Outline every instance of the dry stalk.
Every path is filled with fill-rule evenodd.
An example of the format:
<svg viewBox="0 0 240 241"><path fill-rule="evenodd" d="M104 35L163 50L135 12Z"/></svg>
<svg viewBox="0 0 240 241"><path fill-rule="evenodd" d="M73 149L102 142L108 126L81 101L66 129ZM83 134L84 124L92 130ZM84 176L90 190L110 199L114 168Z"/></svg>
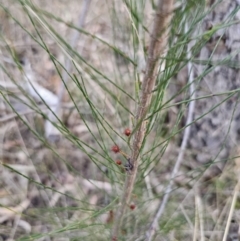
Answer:
<svg viewBox="0 0 240 241"><path fill-rule="evenodd" d="M142 84L141 94L141 98L136 110L135 121L137 129L134 135L133 142L132 151L130 160L133 168L127 172L124 190L121 198L121 202L117 213L113 227L112 234L112 240L117 240L126 208L129 204L130 199L137 173L139 162L139 155L142 144L145 134L146 121L143 121L148 111L152 96L159 68L159 59L163 56L166 49L167 42L168 38L168 28L171 21L173 10L173 0L159 0L156 14L154 20L153 28L151 32L150 39L150 44L149 46L145 73Z"/></svg>

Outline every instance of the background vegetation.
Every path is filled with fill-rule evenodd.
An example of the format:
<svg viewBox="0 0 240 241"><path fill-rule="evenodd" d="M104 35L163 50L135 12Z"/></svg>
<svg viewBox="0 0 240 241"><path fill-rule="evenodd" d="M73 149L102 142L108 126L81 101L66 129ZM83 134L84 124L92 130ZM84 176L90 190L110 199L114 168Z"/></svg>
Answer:
<svg viewBox="0 0 240 241"><path fill-rule="evenodd" d="M158 70L150 104L145 117L141 122L136 122L136 111L141 100L142 82L146 73L146 65L153 24L158 5L157 1L132 0L96 1L84 0L80 1L10 0L0 2L1 29L0 34L1 53L0 64L0 131L1 135L0 162L0 240L113 240L112 232L125 188L124 184L129 168L129 158L132 154L134 135L141 124L145 123L143 143L140 150L137 177L119 232L118 240L207 240L220 240L227 237L229 225L232 221L231 229L236 235L238 199L238 171L239 167L237 137L232 142L227 139L237 133L236 128L231 131L231 126L237 124L238 82L234 87L230 83L226 88L218 87L206 91L203 80L210 80L216 71L231 69L238 73L238 49L233 47L231 52L219 50L226 32L233 26L238 26L238 7L227 8L221 21L215 24L211 16L222 1L211 3L203 1L175 1L165 50L159 57ZM214 114L224 104L232 106L223 112L223 117L214 118ZM201 125L208 119L214 119L212 131ZM211 45L212 53L206 58L202 55L205 47ZM207 142L216 134L216 127L222 138ZM198 141L204 135L205 145ZM131 136L126 135L126 129L131 130ZM151 230L155 231L152 238L148 235ZM114 151L114 146L120 147L120 151ZM217 58L218 50L223 55ZM215 164L220 165L216 172ZM209 154L208 150L217 150Z"/></svg>

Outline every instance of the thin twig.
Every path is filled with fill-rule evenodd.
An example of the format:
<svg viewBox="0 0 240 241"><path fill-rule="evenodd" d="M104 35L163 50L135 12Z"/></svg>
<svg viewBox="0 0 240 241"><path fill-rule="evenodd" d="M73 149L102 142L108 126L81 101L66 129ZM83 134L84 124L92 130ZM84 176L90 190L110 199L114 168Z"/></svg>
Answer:
<svg viewBox="0 0 240 241"><path fill-rule="evenodd" d="M63 74L63 79L65 83L61 82L61 84L60 88L58 92L58 100L57 104L55 108L55 112L58 117L60 114L60 109L64 93L65 89L65 85L66 85L69 79L68 73L70 72L71 68L71 61L68 57L67 59L66 62L66 69ZM85 0L83 4L83 6L79 19L77 26L79 28L83 28L89 8L91 1L92 0ZM79 31L75 31L70 42L70 46L74 49L80 36L80 32ZM48 123L54 128L53 124L51 123L56 121L56 118L54 114L50 112L49 116L50 122L45 123L47 124ZM48 133L46 133L47 137L51 137L49 136L52 135L51 131Z"/></svg>
<svg viewBox="0 0 240 241"><path fill-rule="evenodd" d="M231 238L232 241L233 239L233 237L238 235L239 224L231 221L235 219L233 219L233 215L236 203L240 188L240 181L238 181L234 189L234 191L231 205L227 221L225 229L223 239L221 240L225 241ZM237 180L239 180L240 174L240 158L236 158L235 161L235 171L237 178ZM237 155L239 155L239 148L237 151Z"/></svg>
<svg viewBox="0 0 240 241"><path fill-rule="evenodd" d="M203 213L203 209L202 200L201 200L198 188L196 188L197 192L196 193L196 205L197 203L196 207L198 210L199 223L200 229L200 241L205 241L204 225Z"/></svg>
<svg viewBox="0 0 240 241"><path fill-rule="evenodd" d="M145 130L146 124L143 120L146 115L147 114L153 93L152 91L155 85L156 79L158 73L159 65L159 60L163 55L165 51L167 43L168 37L168 31L166 31L171 21L173 10L173 0L159 0L157 10L154 21L153 28L151 32L150 43L149 47L145 73L142 84L141 95L140 102L137 107L135 119L135 126L137 126L137 129L134 135L132 151L130 161L133 166L133 168L127 172L127 174L123 193L121 198L121 202L117 213L113 227L112 234L112 240L117 240L118 236L121 226L123 217L128 204L129 204L130 199L137 173L139 162L139 155L142 144L145 134Z"/></svg>
<svg viewBox="0 0 240 241"><path fill-rule="evenodd" d="M193 233L193 241L197 241L198 237L198 233L199 219L199 210L197 204L196 195L195 198L195 221Z"/></svg>
<svg viewBox="0 0 240 241"><path fill-rule="evenodd" d="M89 8L91 1L92 0L85 0L84 3L81 14L80 14L78 23L76 27L80 29L83 28ZM63 80L65 81L65 85L68 82L69 78L68 74L70 71L72 65L70 64L72 63L70 59L68 58L67 57L66 64L66 69L63 74ZM61 82L61 86L59 91L58 94L58 105L56 108L57 112L60 107L63 96L65 90L65 86L63 82ZM79 31L75 31L73 35L71 40L70 45L73 49L76 47L77 42L79 39L81 33Z"/></svg>
<svg viewBox="0 0 240 241"><path fill-rule="evenodd" d="M41 104L40 104L36 107L39 109L30 109L30 108L23 110L19 111L16 113L11 113L4 116L0 118L0 123L6 122L18 117L19 116L21 116L31 114L38 114L47 113L47 112L49 108L53 108L56 106L52 105L48 105L48 106ZM78 103L74 104L71 102L67 103L63 103L60 107L63 109L72 109L76 107L76 106L82 108L82 109L87 107L86 106L84 103ZM88 115L92 113L90 111L86 111L82 110L82 113Z"/></svg>
<svg viewBox="0 0 240 241"><path fill-rule="evenodd" d="M40 18L39 17L31 8L27 7L28 11L30 11L35 17L43 27L46 31L56 42L66 57L73 63L75 67L83 76L85 78L89 80L89 82L88 82L92 88L98 95L100 98L104 99L104 101L105 103L112 115L116 114L116 111L111 102L106 97L104 93L100 87L92 79L91 75L85 71L84 70L82 66L75 60L75 57L70 54L65 48L59 39L58 36L56 36L43 20Z"/></svg>
<svg viewBox="0 0 240 241"><path fill-rule="evenodd" d="M234 190L234 193L230 209L227 221L226 227L224 233L223 239L221 240L226 241L227 239L229 234L231 223L232 218L236 203L238 194L239 192L239 182L238 182Z"/></svg>
<svg viewBox="0 0 240 241"><path fill-rule="evenodd" d="M189 109L187 119L186 126L184 133L183 139L178 157L173 170L171 174L170 181L166 189L166 191L163 197L163 199L159 206L156 216L155 216L153 221L151 224L149 229L146 234L146 239L147 241L151 241L156 231L157 227L158 221L163 213L164 210L169 198L175 178L177 174L182 161L187 144L188 138L189 138L191 125L189 124L192 122L193 118L193 114L195 106L195 101L191 101L189 105ZM191 98L195 99L195 86L193 80L194 78L192 68L193 66L191 62L189 62L188 65L189 80L188 81L190 86L190 90L189 88ZM188 45L188 50L187 52L189 60L191 57L191 52L190 45Z"/></svg>

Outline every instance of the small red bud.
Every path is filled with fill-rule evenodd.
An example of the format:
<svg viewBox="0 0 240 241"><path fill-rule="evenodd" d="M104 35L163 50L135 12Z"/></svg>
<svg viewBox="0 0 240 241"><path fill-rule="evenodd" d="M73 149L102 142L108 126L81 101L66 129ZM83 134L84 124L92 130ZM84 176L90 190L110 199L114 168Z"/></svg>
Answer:
<svg viewBox="0 0 240 241"><path fill-rule="evenodd" d="M132 204L129 205L131 206L129 206L131 210L133 210L137 207L136 206L133 202Z"/></svg>
<svg viewBox="0 0 240 241"><path fill-rule="evenodd" d="M127 127L124 131L124 133L126 136L130 136L131 134L131 130L128 128Z"/></svg>
<svg viewBox="0 0 240 241"><path fill-rule="evenodd" d="M121 150L120 149L117 145L113 145L115 146L112 146L111 150L115 153L117 153Z"/></svg>
<svg viewBox="0 0 240 241"><path fill-rule="evenodd" d="M115 237L112 237L112 241L117 241L117 237L113 236Z"/></svg>
<svg viewBox="0 0 240 241"><path fill-rule="evenodd" d="M116 164L119 165L123 164L122 163L121 160L116 160Z"/></svg>

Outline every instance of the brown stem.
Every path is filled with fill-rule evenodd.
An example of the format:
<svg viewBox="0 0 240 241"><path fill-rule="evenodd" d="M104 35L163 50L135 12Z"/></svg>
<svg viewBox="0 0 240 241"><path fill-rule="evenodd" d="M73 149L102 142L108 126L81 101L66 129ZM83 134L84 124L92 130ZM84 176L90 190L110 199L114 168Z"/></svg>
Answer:
<svg viewBox="0 0 240 241"><path fill-rule="evenodd" d="M127 206L128 206L136 177L139 163L139 155L142 144L145 134L146 123L147 122L143 121L148 111L149 104L150 104L153 92L152 91L155 85L156 79L158 72L159 64L159 60L164 54L167 45L168 35L168 28L172 17L173 9L173 0L159 0L156 14L154 20L153 28L151 32L150 39L150 43L149 47L145 74L143 80L141 92L141 98L136 111L135 122L138 127L134 135L132 152L130 160L134 168L130 170L127 173L124 190L122 196L121 201L115 220L112 232L112 240L117 240L121 226L123 217Z"/></svg>

